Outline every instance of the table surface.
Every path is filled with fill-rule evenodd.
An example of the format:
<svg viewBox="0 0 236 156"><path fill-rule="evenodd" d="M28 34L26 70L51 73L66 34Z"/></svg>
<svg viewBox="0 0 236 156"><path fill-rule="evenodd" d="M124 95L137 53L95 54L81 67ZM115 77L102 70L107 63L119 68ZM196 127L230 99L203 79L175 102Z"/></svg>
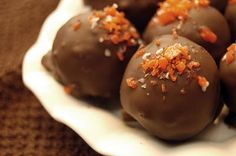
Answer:
<svg viewBox="0 0 236 156"><path fill-rule="evenodd" d="M10 0L1 0L0 3L0 81L0 151L0 156L23 155L35 155L39 156L54 155L70 156L77 155L100 155L94 151L74 132L63 124L59 123L52 119L32 93L25 88L22 82L21 75L21 69L22 61L26 51L36 40L42 24L45 19L58 4L58 0Z"/></svg>

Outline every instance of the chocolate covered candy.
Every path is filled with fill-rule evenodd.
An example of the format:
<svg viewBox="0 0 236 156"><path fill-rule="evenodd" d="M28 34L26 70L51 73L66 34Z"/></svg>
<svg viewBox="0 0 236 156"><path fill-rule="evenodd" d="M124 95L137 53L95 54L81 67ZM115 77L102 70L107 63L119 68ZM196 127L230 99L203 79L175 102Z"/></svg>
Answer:
<svg viewBox="0 0 236 156"><path fill-rule="evenodd" d="M55 78L65 86L65 92L81 97L88 96L106 98L118 96L120 85L124 70L128 61L139 46L140 38L136 30L125 17L123 13L117 11L117 6L115 5L111 7L107 7L101 11L95 11L79 15L69 20L58 32L54 42L52 50L46 55L44 57L42 61L43 65L53 74Z"/></svg>
<svg viewBox="0 0 236 156"><path fill-rule="evenodd" d="M156 136L165 140L174 141L179 141L191 138L203 130L210 124L212 123L220 108L219 100L220 88L219 77L216 63L209 53L202 47L185 38L181 37L173 38L173 35L165 35L155 40L145 47L139 49L132 58L129 63L124 75L120 91L121 97L121 103L125 111L139 122L147 131Z"/></svg>
<svg viewBox="0 0 236 156"><path fill-rule="evenodd" d="M214 8L210 7L208 0L201 1L181 0L174 1L170 0L166 0L166 1L162 3L160 8L150 22L144 34L144 40L148 43L152 42L152 40L161 35L168 34L172 34L175 36L179 35L187 38L204 47L213 57L216 61L218 63L225 52L225 50L230 43L230 32L229 27L226 20L222 14Z"/></svg>

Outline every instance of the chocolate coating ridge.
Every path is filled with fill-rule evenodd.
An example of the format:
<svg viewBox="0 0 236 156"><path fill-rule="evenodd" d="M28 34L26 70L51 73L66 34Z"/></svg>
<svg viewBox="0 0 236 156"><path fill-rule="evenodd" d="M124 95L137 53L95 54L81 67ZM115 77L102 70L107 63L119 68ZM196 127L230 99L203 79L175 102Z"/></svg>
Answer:
<svg viewBox="0 0 236 156"><path fill-rule="evenodd" d="M204 48L183 37L179 37L175 39L170 35L165 35L152 42L147 46L144 49L142 56L136 57L140 55L140 50L133 56L128 65L123 78L120 91L121 97L121 103L125 111L138 121L148 132L162 139L172 141L178 141L188 139L196 135L208 126L213 120L219 108L220 87L219 82L219 77L216 64L214 60ZM200 63L200 67L195 70L193 75L203 75L209 82L209 86L205 88L201 88L196 80L188 75L189 73L187 72L183 74L177 74L177 80L172 81L169 77L171 77L171 73L163 75L165 77L156 77L146 73L140 67L144 59L148 56L156 55L157 53L162 54L161 51L177 44L188 48L191 59ZM129 81L131 77L134 81ZM176 51L172 51L174 55Z"/></svg>
<svg viewBox="0 0 236 156"><path fill-rule="evenodd" d="M226 9L225 16L228 21L231 31L232 41L234 42L236 39L236 3L234 4L228 4L227 8Z"/></svg>
<svg viewBox="0 0 236 156"><path fill-rule="evenodd" d="M96 15L104 16L103 12L91 12L76 16L69 20L58 32L54 41L52 51L45 55L42 62L45 67L52 72L55 78L65 86L65 91L79 97L89 96L107 98L118 96L119 92L119 88L124 70L129 60L138 47L139 36L136 31L136 29L125 20L121 14L118 15L122 17L123 23L127 23L127 29L125 32L129 34L125 36L125 40L119 41L116 35L114 36L112 31L108 31L104 29L102 23L106 22L110 23L114 18L109 15L104 17L104 19L99 19ZM114 8L107 8L110 12L114 13ZM110 24L106 24L106 27L110 30Z"/></svg>
<svg viewBox="0 0 236 156"><path fill-rule="evenodd" d="M119 6L119 10L125 12L126 16L136 27L140 32L144 32L143 31L151 18L154 15L157 8L157 3L163 0L84 0L84 2L85 4L90 6L94 9L101 9L108 5L111 5L115 3Z"/></svg>
<svg viewBox="0 0 236 156"><path fill-rule="evenodd" d="M213 57L216 61L218 63L225 52L225 50L230 43L230 32L229 27L226 20L222 14L214 8L207 6L208 7L191 8L193 9L189 10L188 17L184 21L176 20L172 22L165 25L161 25L157 18L157 15L155 15L149 24L145 31L144 36L144 42L145 40L148 44L149 43L155 38L165 34L172 34L174 29L178 35L185 37L204 47ZM203 39L200 33L200 28L202 27L206 27L217 37L216 41L210 42L206 40Z"/></svg>

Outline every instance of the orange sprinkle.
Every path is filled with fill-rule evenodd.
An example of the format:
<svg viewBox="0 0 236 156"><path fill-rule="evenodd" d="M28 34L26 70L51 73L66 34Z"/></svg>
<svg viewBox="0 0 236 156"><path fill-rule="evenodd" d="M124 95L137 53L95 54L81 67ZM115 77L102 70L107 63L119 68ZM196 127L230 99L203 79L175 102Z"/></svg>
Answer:
<svg viewBox="0 0 236 156"><path fill-rule="evenodd" d="M187 66L188 68L192 70L193 68L197 68L200 67L200 63L199 62L191 61Z"/></svg>
<svg viewBox="0 0 236 156"><path fill-rule="evenodd" d="M159 60L159 65L162 70L165 70L166 69L169 62L168 61L165 57L161 57Z"/></svg>
<svg viewBox="0 0 236 156"><path fill-rule="evenodd" d="M178 34L176 28L173 28L172 31L172 35L174 38L175 39L179 38L178 37Z"/></svg>
<svg viewBox="0 0 236 156"><path fill-rule="evenodd" d="M133 89L136 89L138 86L138 81L136 80L132 77L127 79L126 78L126 82L128 86L129 87Z"/></svg>
<svg viewBox="0 0 236 156"><path fill-rule="evenodd" d="M157 46L160 46L160 40L157 39L155 42Z"/></svg>
<svg viewBox="0 0 236 156"><path fill-rule="evenodd" d="M161 25L166 25L170 23L171 23L176 20L176 17L174 13L170 12L166 12L161 14L158 16L158 19Z"/></svg>
<svg viewBox="0 0 236 156"><path fill-rule="evenodd" d="M195 3L198 4L203 7L208 7L210 3L209 0L195 0Z"/></svg>
<svg viewBox="0 0 236 156"><path fill-rule="evenodd" d="M64 88L64 92L67 94L71 94L73 90L74 89L70 86L65 86Z"/></svg>
<svg viewBox="0 0 236 156"><path fill-rule="evenodd" d="M227 64L230 64L234 61L235 57L236 47L236 43L235 43L231 45L227 48L226 59Z"/></svg>
<svg viewBox="0 0 236 156"><path fill-rule="evenodd" d="M116 53L118 58L120 61L124 61L124 53L122 52L118 52Z"/></svg>
<svg viewBox="0 0 236 156"><path fill-rule="evenodd" d="M127 46L134 46L138 44L138 40L140 37L139 33L137 31L125 17L124 13L118 11L116 5L112 5L114 6L104 8L104 10L102 11L94 11L91 17L89 17L90 23L91 21L92 28L97 28L105 30L106 34L106 37L103 37L107 40L111 41L113 44L126 43Z"/></svg>
<svg viewBox="0 0 236 156"><path fill-rule="evenodd" d="M199 28L200 35L203 40L207 42L214 43L216 42L218 38L216 34L211 30L207 27L205 26L203 26Z"/></svg>
<svg viewBox="0 0 236 156"><path fill-rule="evenodd" d="M199 71L199 67L201 66L199 62L192 60L189 49L189 47L181 45L180 43L176 43L176 44L163 48L160 49L155 53L145 53L145 48L144 50L143 60L141 64L140 65L145 75L145 78L150 77L158 78L160 80L171 80L172 82L176 82L179 76L183 75L181 74L187 74L186 79L192 78L196 78L197 82L202 89L203 92L205 92L209 85L209 83L205 77L197 75L197 71ZM163 93L167 92L166 86L162 83L160 87ZM150 84L157 85L157 81L150 80ZM230 47L227 49L235 49L231 47ZM155 44L155 41L153 41L153 44ZM147 54L147 57L144 57L146 54ZM184 93L185 95L185 90Z"/></svg>
<svg viewBox="0 0 236 156"><path fill-rule="evenodd" d="M236 4L236 0L229 0L228 3L231 4Z"/></svg>
<svg viewBox="0 0 236 156"><path fill-rule="evenodd" d="M72 25L73 30L75 31L79 29L81 25L81 24L80 20L76 20L78 21Z"/></svg>
<svg viewBox="0 0 236 156"><path fill-rule="evenodd" d="M200 76L196 77L198 78L198 83L200 87L201 87L204 92L205 92L207 88L209 85L209 83L205 77Z"/></svg>
<svg viewBox="0 0 236 156"><path fill-rule="evenodd" d="M160 3L160 8L157 12L157 18L160 24L162 25L166 25L175 21L176 20L185 20L188 18L188 14L191 9L193 8L200 7L204 7L209 6L209 0L165 0L164 2Z"/></svg>
<svg viewBox="0 0 236 156"><path fill-rule="evenodd" d="M186 64L182 62L179 62L176 66L177 69L180 74L181 74L185 71L186 67Z"/></svg>
<svg viewBox="0 0 236 156"><path fill-rule="evenodd" d="M169 67L168 72L170 75L171 80L174 82L177 80L177 75L176 77L175 72L173 68L170 68Z"/></svg>

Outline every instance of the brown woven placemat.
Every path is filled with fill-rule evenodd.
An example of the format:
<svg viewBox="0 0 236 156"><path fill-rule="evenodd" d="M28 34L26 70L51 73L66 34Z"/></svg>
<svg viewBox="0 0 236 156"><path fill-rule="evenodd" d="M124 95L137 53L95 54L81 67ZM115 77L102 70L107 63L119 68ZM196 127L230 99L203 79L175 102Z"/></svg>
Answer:
<svg viewBox="0 0 236 156"><path fill-rule="evenodd" d="M0 156L57 156L87 156L99 155L94 151L74 132L63 124L57 122L49 116L49 115L34 96L33 96L31 92L26 89L21 82L21 78L19 76L15 76L15 78L9 80L16 83L11 83L9 84L7 80L4 84L2 82L0 85L8 88L9 94L0 94L1 101L0 104Z"/></svg>
<svg viewBox="0 0 236 156"><path fill-rule="evenodd" d="M48 15L57 5L59 0L0 0L0 82L0 156L87 156L99 155L95 151L90 148L77 134L63 124L59 123L52 119L32 93L24 87L21 77L21 68L22 60L27 50L36 40L42 24L45 19Z"/></svg>

